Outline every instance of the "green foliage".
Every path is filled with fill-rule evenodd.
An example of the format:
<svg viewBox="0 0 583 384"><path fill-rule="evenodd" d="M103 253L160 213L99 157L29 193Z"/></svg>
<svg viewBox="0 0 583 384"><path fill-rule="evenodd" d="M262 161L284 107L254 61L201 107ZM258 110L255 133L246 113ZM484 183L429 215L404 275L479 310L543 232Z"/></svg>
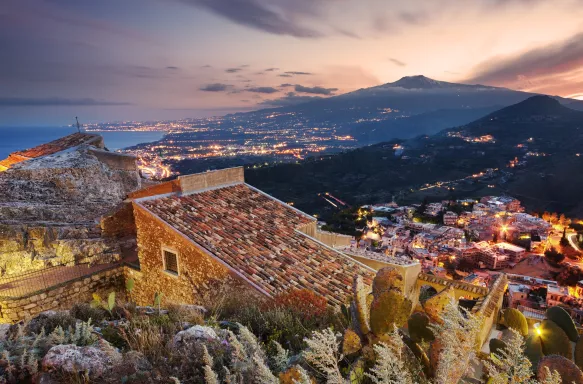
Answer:
<svg viewBox="0 0 583 384"><path fill-rule="evenodd" d="M408 329L410 337L416 342L429 341L433 341L435 338L432 331L428 326L430 321L429 317L425 314L420 312L415 312L408 320Z"/></svg>
<svg viewBox="0 0 583 384"><path fill-rule="evenodd" d="M542 381L546 378L549 372L557 371L560 375L563 383L576 384L583 384L583 372L570 360L562 356L554 355L550 356L546 356L541 359L538 366L538 379Z"/></svg>
<svg viewBox="0 0 583 384"><path fill-rule="evenodd" d="M538 363L543 356L542 344L539 335L531 335L526 339L525 344L525 354L531 363L533 369L536 369Z"/></svg>
<svg viewBox="0 0 583 384"><path fill-rule="evenodd" d="M371 331L376 335L382 335L393 330L393 323L398 327L402 327L407 320L412 309L412 303L409 299L405 298L403 294L394 290L382 292L381 294L375 296L370 308L370 321Z"/></svg>
<svg viewBox="0 0 583 384"><path fill-rule="evenodd" d="M557 324L550 320L544 320L540 326L541 334L540 336L542 344L543 353L548 356L556 354L567 358L571 358L572 354L570 340L566 334Z"/></svg>
<svg viewBox="0 0 583 384"><path fill-rule="evenodd" d="M163 293L161 292L155 292L154 299L154 306L157 306L160 310L161 300L162 302Z"/></svg>
<svg viewBox="0 0 583 384"><path fill-rule="evenodd" d="M131 293L133 289L135 284L135 280L132 278L130 278L126 280L126 289L131 295Z"/></svg>
<svg viewBox="0 0 583 384"><path fill-rule="evenodd" d="M106 305L107 305L106 308L109 312L111 312L115 306L115 299L116 295L114 291L113 291L109 293L108 298Z"/></svg>
<svg viewBox="0 0 583 384"><path fill-rule="evenodd" d="M571 341L575 342L579 339L579 335L573 320L567 311L561 307L557 306L547 308L546 313L546 318L552 321L560 327L567 335Z"/></svg>
<svg viewBox="0 0 583 384"><path fill-rule="evenodd" d="M529 329L527 321L525 317L521 312L513 308L509 308L504 311L504 321L506 326L510 328L514 329L520 333L524 337L528 336Z"/></svg>
<svg viewBox="0 0 583 384"><path fill-rule="evenodd" d="M93 299L90 304L92 308L97 308L101 307L107 311L111 314L111 312L115 306L115 298L116 296L115 291L113 291L109 293L107 301L102 300L101 296L99 294L95 293L92 294Z"/></svg>

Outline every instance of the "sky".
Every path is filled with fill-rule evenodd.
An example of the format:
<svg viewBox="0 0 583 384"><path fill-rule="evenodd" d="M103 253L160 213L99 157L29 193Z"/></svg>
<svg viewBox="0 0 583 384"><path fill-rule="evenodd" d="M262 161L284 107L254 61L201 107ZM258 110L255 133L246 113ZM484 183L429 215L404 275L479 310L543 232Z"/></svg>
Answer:
<svg viewBox="0 0 583 384"><path fill-rule="evenodd" d="M358 89L395 81L404 76L421 75L445 81L483 84L583 99L583 0L349 0L2 0L0 7L0 126L53 125L72 124L76 115L84 122L173 119L211 116L296 103L318 97L329 97Z"/></svg>

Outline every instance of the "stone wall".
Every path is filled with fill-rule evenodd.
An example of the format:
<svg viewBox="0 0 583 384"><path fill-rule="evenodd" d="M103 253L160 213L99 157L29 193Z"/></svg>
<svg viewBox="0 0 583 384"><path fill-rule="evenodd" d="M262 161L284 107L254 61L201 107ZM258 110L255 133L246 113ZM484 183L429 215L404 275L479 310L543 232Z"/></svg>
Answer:
<svg viewBox="0 0 583 384"><path fill-rule="evenodd" d="M100 161L105 164L111 169L123 170L130 171L137 171L136 157L132 155L123 154L114 152L107 151L99 149L89 149L89 152L95 156Z"/></svg>
<svg viewBox="0 0 583 384"><path fill-rule="evenodd" d="M44 311L68 309L74 304L80 302L89 302L92 298L93 293L99 293L108 292L121 289L123 285L123 271L122 267L116 266L114 268L51 287L51 288L36 292L24 297L16 298L0 298L0 323L11 323L32 318Z"/></svg>
<svg viewBox="0 0 583 384"><path fill-rule="evenodd" d="M232 287L236 295L250 294L258 297L259 293L219 261L204 251L191 241L156 217L144 208L134 202L134 210L137 232L138 255L140 263L140 271L129 271L135 281L135 287L132 294L134 300L140 305L151 305L156 292L162 292L165 301L178 304L202 304L206 296L211 298L217 296L217 286L227 286ZM178 276L165 271L163 263L162 247L178 253Z"/></svg>
<svg viewBox="0 0 583 384"><path fill-rule="evenodd" d="M100 223L103 237L122 238L130 236L135 237L136 233L136 228L133 211L133 207L131 203L127 202L122 204L120 208L111 215L102 218Z"/></svg>
<svg viewBox="0 0 583 384"><path fill-rule="evenodd" d="M180 176L178 179L183 193L187 193L223 186L239 183L244 183L244 171L243 167L234 167L236 168L231 168L208 172L184 176Z"/></svg>

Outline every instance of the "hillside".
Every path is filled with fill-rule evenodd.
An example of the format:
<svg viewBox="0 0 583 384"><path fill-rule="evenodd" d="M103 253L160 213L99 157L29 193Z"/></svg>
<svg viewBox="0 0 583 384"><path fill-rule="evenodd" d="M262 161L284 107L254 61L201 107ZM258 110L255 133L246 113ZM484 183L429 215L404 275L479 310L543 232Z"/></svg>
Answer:
<svg viewBox="0 0 583 384"><path fill-rule="evenodd" d="M328 192L351 203L360 204L387 201L394 196L404 202L417 202L424 197L441 198L453 196L505 193L513 194L524 200L528 208L536 210L553 209L573 215L583 215L583 205L580 201L583 191L583 180L578 176L583 165L583 157L575 155L583 150L583 113L566 107L553 98L545 96L534 96L527 100L490 114L469 124L446 130L433 136L401 141L391 141L324 158L311 159L298 164L290 164L249 171L248 176L250 183L286 201L294 201L297 206L311 213L327 214L335 209L317 194ZM394 151L395 144L403 145L405 151ZM518 164L510 165L512 159L518 159Z"/></svg>

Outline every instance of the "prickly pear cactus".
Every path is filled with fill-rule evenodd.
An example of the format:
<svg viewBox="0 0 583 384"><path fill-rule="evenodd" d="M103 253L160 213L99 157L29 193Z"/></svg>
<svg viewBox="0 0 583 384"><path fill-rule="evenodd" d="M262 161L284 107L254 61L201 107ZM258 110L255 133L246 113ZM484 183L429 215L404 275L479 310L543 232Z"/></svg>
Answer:
<svg viewBox="0 0 583 384"><path fill-rule="evenodd" d="M342 353L345 355L349 355L358 352L362 347L361 339L356 332L351 329L347 329L344 334L343 338L342 347Z"/></svg>
<svg viewBox="0 0 583 384"><path fill-rule="evenodd" d="M357 325L357 329L364 335L368 334L371 330L370 325L370 313L369 306L367 303L367 297L369 293L369 290L365 284L364 284L361 276L355 276L353 283L353 294L354 298L353 305L355 318Z"/></svg>
<svg viewBox="0 0 583 384"><path fill-rule="evenodd" d="M381 335L390 332L393 328L393 324L400 328L405 324L412 309L412 302L403 296L403 294L395 290L391 290L375 295L370 310L370 327L372 332L376 335Z"/></svg>
<svg viewBox="0 0 583 384"><path fill-rule="evenodd" d="M442 322L440 315L443 311L447 304L451 302L455 297L453 288L449 287L443 290L437 294L427 300L422 304L426 314L427 314L432 321L437 322Z"/></svg>
<svg viewBox="0 0 583 384"><path fill-rule="evenodd" d="M404 284L403 279L400 273L395 269L391 267L384 267L378 271L373 281L372 287L373 295L377 296L379 294L386 291L391 290L397 290L403 293Z"/></svg>

